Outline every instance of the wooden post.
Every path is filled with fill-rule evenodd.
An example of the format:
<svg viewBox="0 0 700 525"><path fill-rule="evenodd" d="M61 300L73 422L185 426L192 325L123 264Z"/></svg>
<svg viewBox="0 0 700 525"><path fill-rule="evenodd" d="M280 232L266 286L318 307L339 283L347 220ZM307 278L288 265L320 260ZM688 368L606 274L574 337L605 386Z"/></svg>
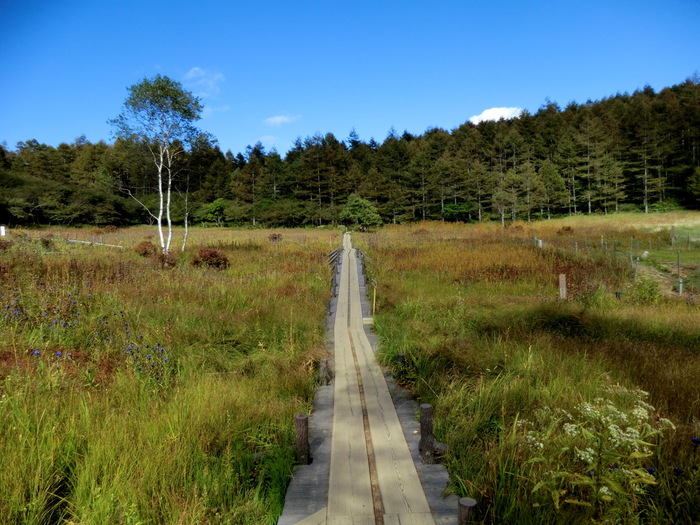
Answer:
<svg viewBox="0 0 700 525"><path fill-rule="evenodd" d="M325 358L320 360L319 365L319 376L320 384L324 386L328 385L329 381L330 375L328 364L328 360L329 359Z"/></svg>
<svg viewBox="0 0 700 525"><path fill-rule="evenodd" d="M559 296L560 300L567 300L567 296L568 296L567 292L566 275L564 274L560 274L559 277Z"/></svg>
<svg viewBox="0 0 700 525"><path fill-rule="evenodd" d="M473 523L474 517L474 513L477 502L471 498L464 497L459 499L458 506L458 525L467 525Z"/></svg>
<svg viewBox="0 0 700 525"><path fill-rule="evenodd" d="M679 281L679 296L682 296L683 294L683 281L681 278Z"/></svg>
<svg viewBox="0 0 700 525"><path fill-rule="evenodd" d="M310 459L308 435L308 416L305 414L299 414L295 416L296 443L296 447L298 460L301 465L306 465L310 464Z"/></svg>
<svg viewBox="0 0 700 525"><path fill-rule="evenodd" d="M419 449L422 462L426 464L434 464L434 445L435 439L433 435L433 425L432 412L433 408L431 404L424 403L420 405L420 434Z"/></svg>

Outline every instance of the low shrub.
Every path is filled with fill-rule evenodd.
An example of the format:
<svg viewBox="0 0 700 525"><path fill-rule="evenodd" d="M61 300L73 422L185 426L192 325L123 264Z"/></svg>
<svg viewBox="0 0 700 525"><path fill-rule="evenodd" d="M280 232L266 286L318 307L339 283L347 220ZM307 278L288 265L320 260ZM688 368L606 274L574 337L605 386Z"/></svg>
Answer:
<svg viewBox="0 0 700 525"><path fill-rule="evenodd" d="M209 267L219 269L226 269L229 265L228 257L217 250L210 248L206 248L199 250L198 254L193 258L191 264L196 267Z"/></svg>
<svg viewBox="0 0 700 525"><path fill-rule="evenodd" d="M143 257L149 257L154 256L158 252L158 248L154 244L149 241L143 241L134 247L134 252Z"/></svg>
<svg viewBox="0 0 700 525"><path fill-rule="evenodd" d="M169 253L165 253L159 252L153 257L156 262L158 266L164 269L173 269L176 265L177 261L173 255Z"/></svg>

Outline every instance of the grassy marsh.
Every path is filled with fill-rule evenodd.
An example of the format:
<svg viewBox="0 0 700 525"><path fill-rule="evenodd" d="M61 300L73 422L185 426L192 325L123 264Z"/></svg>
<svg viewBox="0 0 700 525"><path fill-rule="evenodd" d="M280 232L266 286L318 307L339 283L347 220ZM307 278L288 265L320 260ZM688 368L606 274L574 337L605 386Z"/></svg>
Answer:
<svg viewBox="0 0 700 525"><path fill-rule="evenodd" d="M139 257L131 248L153 234L152 227L109 231L51 229L11 232L12 245L0 249L0 441L4 467L0 472L0 523L135 524L139 523L248 524L274 523L281 510L285 491L294 461L293 415L309 410L314 388L316 362L325 351L323 326L328 296L329 271L324 257L339 240L337 231L288 230L273 242L270 231L191 230L187 252L175 252L176 267L165 270L155 259ZM202 247L214 248L227 256L231 265L225 270L195 268L189 264L195 252ZM65 243L65 237L125 246L121 249Z"/></svg>
<svg viewBox="0 0 700 525"><path fill-rule="evenodd" d="M675 215L582 217L535 223L515 223L505 230L494 224L466 225L427 223L385 229L356 238L356 243L370 256L370 276L378 281L376 328L382 340L381 358L423 400L434 404L437 437L451 447L447 462L457 492L477 499L481 523L692 523L700 520L700 480L697 450L700 445L700 394L695 385L700 372L698 307L692 294L679 298L672 288L673 276L656 275L655 268L636 263L637 250L680 252L690 272L699 259L700 248L692 239L700 233L700 215L685 213ZM672 225L682 225L691 237L690 246L671 245ZM558 274L567 274L569 301L558 300ZM396 355L405 353L407 365L400 369ZM539 249L533 239L543 239L543 249Z"/></svg>

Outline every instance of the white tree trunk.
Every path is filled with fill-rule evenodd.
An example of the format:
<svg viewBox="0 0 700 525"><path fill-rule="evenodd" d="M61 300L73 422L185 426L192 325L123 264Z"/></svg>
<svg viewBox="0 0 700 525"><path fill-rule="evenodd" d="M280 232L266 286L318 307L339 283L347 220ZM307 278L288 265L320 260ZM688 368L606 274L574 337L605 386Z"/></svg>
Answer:
<svg viewBox="0 0 700 525"><path fill-rule="evenodd" d="M163 253L167 253L167 251L163 231L162 221L165 207L163 189L163 180L164 158L164 149L161 145L159 148L159 154L157 162L158 178L159 205L158 214L156 218L161 249Z"/></svg>

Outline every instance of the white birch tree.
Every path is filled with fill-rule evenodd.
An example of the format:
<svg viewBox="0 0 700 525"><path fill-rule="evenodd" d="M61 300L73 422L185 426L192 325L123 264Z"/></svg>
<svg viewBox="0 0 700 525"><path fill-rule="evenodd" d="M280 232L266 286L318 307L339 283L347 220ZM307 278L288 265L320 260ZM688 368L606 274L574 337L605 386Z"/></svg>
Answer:
<svg viewBox="0 0 700 525"><path fill-rule="evenodd" d="M144 143L149 151L157 172L156 187L158 194L158 209L152 209L136 197L130 190L126 189L127 193L140 203L157 224L161 250L165 254L169 253L173 234L172 216L171 212L174 187L179 169L178 161L200 135L199 130L192 124L201 118L203 107L200 100L190 92L183 89L182 85L166 76L157 75L151 79L147 78L128 88L129 95L125 101L121 113L114 119L109 121L115 128L116 137ZM165 231L164 221L168 227Z"/></svg>

